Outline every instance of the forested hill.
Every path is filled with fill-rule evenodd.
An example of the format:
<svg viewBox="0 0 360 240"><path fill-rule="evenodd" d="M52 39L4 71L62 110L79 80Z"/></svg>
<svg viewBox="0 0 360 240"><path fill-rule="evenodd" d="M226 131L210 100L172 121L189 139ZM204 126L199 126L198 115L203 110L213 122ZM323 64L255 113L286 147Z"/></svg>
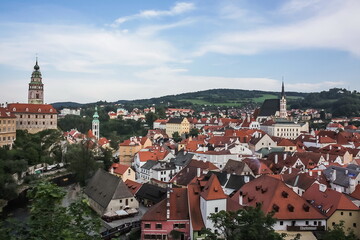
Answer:
<svg viewBox="0 0 360 240"><path fill-rule="evenodd" d="M303 99L292 104L291 107L294 108L310 108L323 109L333 114L333 116L345 116L349 117L356 116L360 116L360 93L356 91L351 92L345 89L334 88L327 91L323 91L319 93L310 93Z"/></svg>
<svg viewBox="0 0 360 240"><path fill-rule="evenodd" d="M99 102L95 104L112 104L116 103L120 104L138 106L150 106L153 104L160 105L158 104L170 105L176 107L184 107L194 105L204 105L211 106L209 105L222 106L235 106L239 107L243 104L254 103L261 104L265 99L272 98L279 98L281 92L276 92L253 90L227 89L213 89L201 91L186 93L175 95L169 95L156 98L132 100L120 100L116 102ZM55 108L72 107L83 107L87 105L93 105L96 103L81 104L70 102L58 102L52 104ZM308 93L290 92L286 92L287 97L290 99L303 99Z"/></svg>
<svg viewBox="0 0 360 240"><path fill-rule="evenodd" d="M155 103L158 106L183 107L191 107L198 110L204 106L208 108L225 107L240 107L252 105L253 107L260 106L265 99L275 99L280 97L280 92L275 92L252 90L228 89L213 89L209 90L172 95L155 98L132 100L120 100L116 102L102 102L82 104L71 102L53 103L54 107L58 109L65 107L80 107L85 108L89 106L94 106L94 104L103 105L123 104L125 108L131 109L135 107L140 108L148 107ZM360 94L356 91L351 92L345 89L338 88L334 88L326 91L310 93L292 92L286 92L288 108L298 108L302 109L309 108L323 109L331 113L335 116L360 116Z"/></svg>

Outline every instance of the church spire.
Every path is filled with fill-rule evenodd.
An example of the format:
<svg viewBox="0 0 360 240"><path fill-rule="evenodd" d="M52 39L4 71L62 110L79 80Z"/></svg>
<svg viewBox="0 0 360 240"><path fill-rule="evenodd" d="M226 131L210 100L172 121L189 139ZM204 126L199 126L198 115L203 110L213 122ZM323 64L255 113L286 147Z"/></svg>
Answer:
<svg viewBox="0 0 360 240"><path fill-rule="evenodd" d="M282 88L281 97L285 97L284 85L284 81L282 79Z"/></svg>

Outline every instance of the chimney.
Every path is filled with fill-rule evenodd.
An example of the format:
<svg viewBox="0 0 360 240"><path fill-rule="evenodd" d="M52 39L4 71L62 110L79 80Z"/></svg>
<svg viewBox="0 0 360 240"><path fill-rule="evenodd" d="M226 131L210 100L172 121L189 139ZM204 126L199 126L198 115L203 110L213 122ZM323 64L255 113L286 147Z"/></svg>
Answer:
<svg viewBox="0 0 360 240"><path fill-rule="evenodd" d="M241 191L240 192L239 199L239 203L242 207L243 203L243 195Z"/></svg>
<svg viewBox="0 0 360 240"><path fill-rule="evenodd" d="M113 174L114 172L114 168L112 166L110 169L110 173Z"/></svg>
<svg viewBox="0 0 360 240"><path fill-rule="evenodd" d="M286 160L287 156L286 152L285 154L284 152L283 159L284 160Z"/></svg>
<svg viewBox="0 0 360 240"><path fill-rule="evenodd" d="M332 146L330 144L329 146L329 150L332 150Z"/></svg>
<svg viewBox="0 0 360 240"><path fill-rule="evenodd" d="M312 176L313 175L311 170L310 172L309 170L309 176Z"/></svg>
<svg viewBox="0 0 360 240"><path fill-rule="evenodd" d="M228 145L229 144L225 143L225 150L228 150Z"/></svg>
<svg viewBox="0 0 360 240"><path fill-rule="evenodd" d="M277 164L278 164L278 155L276 153L275 156L274 163Z"/></svg>
<svg viewBox="0 0 360 240"><path fill-rule="evenodd" d="M355 191L356 186L355 179L351 177L349 179L349 194Z"/></svg>
<svg viewBox="0 0 360 240"><path fill-rule="evenodd" d="M329 161L329 153L327 153L326 158L327 161Z"/></svg>
<svg viewBox="0 0 360 240"><path fill-rule="evenodd" d="M249 176L245 175L244 178L244 182L247 183L251 180L250 179Z"/></svg>
<svg viewBox="0 0 360 240"><path fill-rule="evenodd" d="M200 177L201 171L201 169L199 168L197 168L197 175L195 176Z"/></svg>
<svg viewBox="0 0 360 240"><path fill-rule="evenodd" d="M336 180L336 170L334 169L332 169L330 175L331 176L330 181L333 182Z"/></svg>
<svg viewBox="0 0 360 240"><path fill-rule="evenodd" d="M319 184L319 191L324 192L326 191L327 187L325 184Z"/></svg>
<svg viewBox="0 0 360 240"><path fill-rule="evenodd" d="M170 193L172 185L171 182L168 186L167 191L167 196L166 211L166 215L167 219L170 219Z"/></svg>
<svg viewBox="0 0 360 240"><path fill-rule="evenodd" d="M292 174L292 167L290 167L289 170L289 174Z"/></svg>

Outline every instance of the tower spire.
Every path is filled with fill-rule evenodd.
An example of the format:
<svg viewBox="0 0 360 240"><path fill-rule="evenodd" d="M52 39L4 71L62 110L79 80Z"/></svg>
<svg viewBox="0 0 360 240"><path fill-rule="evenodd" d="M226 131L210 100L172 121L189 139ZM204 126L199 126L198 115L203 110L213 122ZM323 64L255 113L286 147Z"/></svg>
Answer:
<svg viewBox="0 0 360 240"><path fill-rule="evenodd" d="M282 88L281 97L285 97L284 84L284 80L282 76Z"/></svg>

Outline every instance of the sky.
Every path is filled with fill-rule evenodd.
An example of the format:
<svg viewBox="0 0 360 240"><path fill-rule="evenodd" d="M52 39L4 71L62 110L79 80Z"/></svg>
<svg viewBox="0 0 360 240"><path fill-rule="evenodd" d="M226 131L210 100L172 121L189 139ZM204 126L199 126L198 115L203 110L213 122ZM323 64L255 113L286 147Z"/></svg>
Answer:
<svg viewBox="0 0 360 240"><path fill-rule="evenodd" d="M360 91L360 0L354 0L207 0L182 1L162 0L75 0L1 0L0 5L0 103L11 102L27 102L28 85L37 55L44 82L46 103L69 101L84 103L102 100L110 101L140 99L219 88L280 91L283 78L286 91L313 92L337 87Z"/></svg>

